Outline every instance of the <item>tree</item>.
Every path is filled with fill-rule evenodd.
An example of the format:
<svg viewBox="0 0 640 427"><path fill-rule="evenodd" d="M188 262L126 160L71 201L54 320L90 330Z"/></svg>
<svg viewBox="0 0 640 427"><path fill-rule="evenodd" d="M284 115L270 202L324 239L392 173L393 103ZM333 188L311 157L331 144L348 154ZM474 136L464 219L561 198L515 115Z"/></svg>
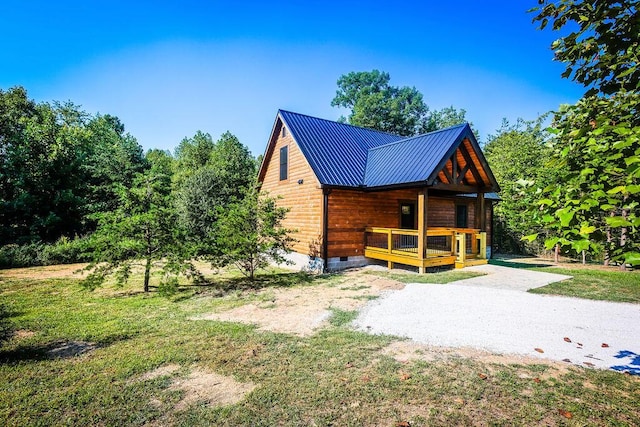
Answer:
<svg viewBox="0 0 640 427"><path fill-rule="evenodd" d="M452 106L438 111L430 112L423 99L423 95L414 87L398 87L390 85L390 74L374 70L370 72L351 72L340 77L337 82L338 89L331 105L350 109L351 113L347 118L341 117L340 121L346 121L350 124L369 128L404 136L409 136L429 132L465 122L466 110L457 110Z"/></svg>
<svg viewBox="0 0 640 427"><path fill-rule="evenodd" d="M36 103L28 99L26 91L19 86L4 92L0 89L0 240L4 243L27 243L37 241L53 242L62 236L70 237L91 232L95 224L87 217L99 211L112 209L118 201L114 189L116 184L130 186L135 173L142 171L146 167L141 148L133 137L124 133L124 126L116 117L107 115L92 117L72 103Z"/></svg>
<svg viewBox="0 0 640 427"><path fill-rule="evenodd" d="M187 259L189 255L183 244L184 238L177 224L177 217L171 194L171 172L166 161L152 161L150 169L137 175L131 188L121 186L119 190L120 203L116 211L98 214L98 227L91 240L95 249L93 262L86 268L91 272L84 281L85 286L92 289L102 284L108 275L115 274L118 284L123 284L128 280L133 266L141 259L144 267L144 292L149 292L151 272L155 268L160 268L164 274L160 289L170 290L177 284L176 277L179 273L191 277L200 277L193 266ZM162 156L155 152L156 160L162 160Z"/></svg>
<svg viewBox="0 0 640 427"><path fill-rule="evenodd" d="M605 263L611 260L624 264L640 265L640 220L635 213L640 202L640 96L637 91L640 83L638 60L640 53L640 26L636 1L601 2L593 0L563 0L556 2L541 0L534 21L540 22L540 28L545 28L551 21L553 30L561 30L568 25L578 29L563 36L552 44L557 59L567 64L563 76L583 84L588 89L582 99L572 106L563 106L554 116L553 159L558 175L553 183L539 192L537 215L542 225L553 231L553 236L546 240L547 248L557 244L575 251L596 251L605 248Z"/></svg>
<svg viewBox="0 0 640 427"><path fill-rule="evenodd" d="M248 190L243 199L230 205L226 211L221 213L219 220L219 227L218 242L222 255L213 259L214 265L223 266L232 264L238 267L250 280L254 280L256 271L267 266L271 260L278 263L288 262L284 255L291 252L291 245L295 240L288 235L293 231L283 227L282 223L288 210L277 206L275 199L260 194L253 188Z"/></svg>
<svg viewBox="0 0 640 427"><path fill-rule="evenodd" d="M175 175L174 179L179 188L183 181L194 173L199 169L207 165L215 148L215 144L210 134L197 131L193 137L189 138L184 138L177 147L174 154L175 160Z"/></svg>
<svg viewBox="0 0 640 427"><path fill-rule="evenodd" d="M420 128L422 121L428 110L421 93L414 87L397 87L389 85L390 77L388 73L375 70L369 72L352 72L342 76L338 80L338 89L331 105L343 107L352 109L347 121L354 125L371 128L386 132L407 136L416 134Z"/></svg>
<svg viewBox="0 0 640 427"><path fill-rule="evenodd" d="M551 171L547 166L550 156L550 149L548 145L549 135L542 127L543 117L535 121L518 120L515 124L511 124L505 119L495 135L490 135L483 150L497 180L501 183L501 201L495 207L494 211L496 231L494 236L496 246L502 251L516 253L538 252L537 248L525 244L522 240L522 236L540 232L540 227L533 219L527 208L535 203L536 195L525 190L533 186L545 188L551 180Z"/></svg>
<svg viewBox="0 0 640 427"><path fill-rule="evenodd" d="M465 109L461 109L459 110L452 106L448 106L440 110L435 110L428 114L428 116L424 119L420 133L426 133L468 122ZM472 123L469 123L477 139L480 139L478 131L474 128Z"/></svg>
<svg viewBox="0 0 640 427"><path fill-rule="evenodd" d="M125 132L125 127L118 117L108 115L97 115L87 123L88 140L85 146L79 172L83 177L85 195L83 204L85 217L100 212L115 210L118 203L118 196L116 189L118 185L130 187L136 174L142 172L149 166L142 149L134 137ZM84 231L89 232L94 230L94 224L87 224Z"/></svg>
<svg viewBox="0 0 640 427"><path fill-rule="evenodd" d="M201 255L207 254L212 255L218 253L217 246L216 226L220 211L225 209L229 204L242 198L249 187L256 183L256 164L248 149L230 132L225 132L215 144L210 151L208 160L200 167L192 171L182 182L178 191L178 207L180 220L187 233L188 238L196 254Z"/></svg>
<svg viewBox="0 0 640 427"><path fill-rule="evenodd" d="M538 13L533 20L540 23L539 29L545 29L550 22L553 30L560 30L568 26L575 29L554 42L551 47L555 52L555 60L565 63L566 68L562 76L573 80L588 88L587 96L598 94L611 95L621 91L632 91L640 89L640 70L638 66L640 47L640 21L638 17L638 0L599 1L595 0L539 0L540 6L530 10Z"/></svg>

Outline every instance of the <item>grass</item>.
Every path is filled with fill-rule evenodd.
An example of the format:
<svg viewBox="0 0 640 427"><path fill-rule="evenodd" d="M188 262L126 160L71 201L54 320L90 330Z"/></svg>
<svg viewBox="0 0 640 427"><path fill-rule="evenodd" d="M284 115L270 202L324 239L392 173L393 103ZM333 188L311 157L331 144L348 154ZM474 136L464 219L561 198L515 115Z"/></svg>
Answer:
<svg viewBox="0 0 640 427"><path fill-rule="evenodd" d="M640 379L615 372L571 368L564 372L544 364L532 365L486 363L464 358L401 363L380 351L396 339L356 332L345 326L356 313L334 309L331 325L309 337L257 331L254 327L236 323L187 320L192 316L256 300L255 289L238 281L237 288L225 281L221 295L216 287L185 288L172 298L137 293L137 286L88 292L81 289L76 279L4 279L0 281L0 291L15 328L35 334L13 339L0 348L0 425L256 425L372 425L393 426L406 420L411 425L640 425ZM183 378L196 367L232 377L258 386L238 404L216 408L198 402L181 410L174 409L183 392L169 387L173 378ZM97 343L98 349L77 357L51 358L46 351L66 340ZM280 274L273 286L321 286L341 280L340 275L302 278L296 275L285 277ZM137 380L143 374L170 363L182 367L177 373L145 381ZM260 286L267 287L270 279L263 278Z"/></svg>
<svg viewBox="0 0 640 427"><path fill-rule="evenodd" d="M449 270L440 272L423 274L392 272L371 270L364 273L395 280L404 283L419 283L440 284L444 284L456 281L484 275L483 273L472 272L460 270Z"/></svg>
<svg viewBox="0 0 640 427"><path fill-rule="evenodd" d="M572 276L572 279L554 283L543 287L530 290L531 293L561 295L596 300L603 300L617 302L623 302L640 303L640 272L632 271L605 270L588 266L582 267L553 267L548 264L530 264L496 260L491 260L491 264L520 268L525 268L538 271L568 275Z"/></svg>

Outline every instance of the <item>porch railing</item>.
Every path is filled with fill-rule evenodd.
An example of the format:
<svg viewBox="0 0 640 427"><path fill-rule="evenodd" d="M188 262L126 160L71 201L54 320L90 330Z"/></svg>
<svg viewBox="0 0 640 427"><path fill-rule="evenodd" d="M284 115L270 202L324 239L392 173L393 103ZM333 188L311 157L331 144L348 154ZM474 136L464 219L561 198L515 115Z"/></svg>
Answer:
<svg viewBox="0 0 640 427"><path fill-rule="evenodd" d="M370 227L365 230L365 248L370 255L375 258L375 253L394 255L421 260L439 257L450 257L455 256L455 261L463 263L469 258L486 259L486 232L482 232L478 229L460 228L427 228L424 245L425 251L423 255L418 253L418 244L419 234L417 230L375 227Z"/></svg>

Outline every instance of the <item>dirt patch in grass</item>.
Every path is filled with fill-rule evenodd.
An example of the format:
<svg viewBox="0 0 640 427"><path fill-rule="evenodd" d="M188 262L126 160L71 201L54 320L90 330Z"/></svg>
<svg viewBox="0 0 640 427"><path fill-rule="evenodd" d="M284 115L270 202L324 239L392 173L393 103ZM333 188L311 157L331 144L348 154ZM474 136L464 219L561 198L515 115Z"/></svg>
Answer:
<svg viewBox="0 0 640 427"><path fill-rule="evenodd" d="M151 371L147 372L139 377L138 380L142 381L151 380L161 377L171 375L178 371L181 367L176 364L170 364L168 365L161 366Z"/></svg>
<svg viewBox="0 0 640 427"><path fill-rule="evenodd" d="M302 287L279 289L266 289L257 292L257 297L261 302L248 304L225 311L205 314L191 320L209 320L238 322L258 325L259 329L268 331L289 333L301 336L311 335L330 318L332 308L347 311L357 310L369 300L378 296L385 291L402 289L404 285L396 281L380 277L360 274L359 271L352 271L344 274L340 281L311 287Z"/></svg>
<svg viewBox="0 0 640 427"><path fill-rule="evenodd" d="M19 340L22 339L26 339L34 336L36 334L33 331L24 329L19 329L21 330L16 330L13 335L13 337Z"/></svg>
<svg viewBox="0 0 640 427"><path fill-rule="evenodd" d="M191 405L199 402L203 402L210 406L218 406L231 405L239 402L256 387L251 383L242 383L237 381L232 378L204 370L200 369L194 369L189 376L183 379L176 379L170 387L171 390L179 390L183 392L183 397L175 406L175 410L183 410Z"/></svg>
<svg viewBox="0 0 640 427"><path fill-rule="evenodd" d="M544 359L528 357L523 355L507 354L498 354L478 349L466 347L458 348L437 347L416 343L412 341L396 341L381 350L381 354L390 356L399 362L404 363L415 361L424 361L428 362L454 360L455 359L471 359L475 361L487 364L508 365L520 365L527 366L543 364L552 368L554 375L560 375L566 373L572 365L568 363Z"/></svg>
<svg viewBox="0 0 640 427"><path fill-rule="evenodd" d="M56 265L50 266L45 266L0 270L0 278L27 279L39 279L43 280L61 278L81 278L87 273L85 272L75 274L75 272L82 269L89 264L83 263L77 263L75 264Z"/></svg>
<svg viewBox="0 0 640 427"><path fill-rule="evenodd" d="M47 355L51 358L69 358L79 356L94 350L98 348L97 344L88 342L80 341L64 341L56 343L47 351Z"/></svg>

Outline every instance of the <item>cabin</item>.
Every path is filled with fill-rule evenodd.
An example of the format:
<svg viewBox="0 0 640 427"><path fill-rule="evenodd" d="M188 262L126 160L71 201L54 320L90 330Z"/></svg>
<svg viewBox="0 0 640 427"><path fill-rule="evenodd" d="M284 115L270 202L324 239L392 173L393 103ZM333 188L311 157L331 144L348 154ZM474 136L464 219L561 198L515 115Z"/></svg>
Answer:
<svg viewBox="0 0 640 427"><path fill-rule="evenodd" d="M279 110L265 151L258 178L261 191L278 198L279 205L290 209L283 226L295 230L291 261L300 267L311 270L331 271L385 261L390 269L396 264L416 267L422 274L429 267L450 266L458 268L486 263L491 254L493 209L499 187L469 125L465 123L437 131L412 137L405 137L287 111Z"/></svg>

